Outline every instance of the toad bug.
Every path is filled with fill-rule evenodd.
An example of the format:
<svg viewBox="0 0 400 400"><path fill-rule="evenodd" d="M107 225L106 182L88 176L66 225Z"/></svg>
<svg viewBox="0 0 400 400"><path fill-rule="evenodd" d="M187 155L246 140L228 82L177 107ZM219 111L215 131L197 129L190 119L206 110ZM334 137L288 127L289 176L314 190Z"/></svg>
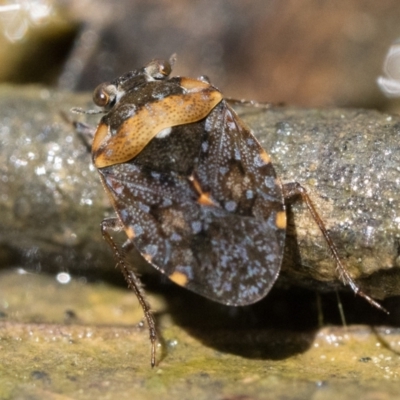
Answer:
<svg viewBox="0 0 400 400"><path fill-rule="evenodd" d="M269 292L278 276L282 261L286 229L286 199L300 194L320 229L336 262L341 278L357 293L374 306L386 312L380 305L359 289L340 260L336 247L304 188L298 183L281 184L275 172L269 156L223 97L222 93L205 78L170 77L172 62L153 60L144 67L130 72L109 83L104 83L95 88L93 100L105 113L93 135L91 150L94 164L117 215L101 222L102 235L112 248L120 268L130 288L134 290L143 309L149 328L151 344L151 365L155 366L156 326L139 280L126 262L124 252L134 246L148 262L174 282L212 300L226 305L241 306L257 302ZM124 230L128 238L120 250L109 233L109 229Z"/></svg>

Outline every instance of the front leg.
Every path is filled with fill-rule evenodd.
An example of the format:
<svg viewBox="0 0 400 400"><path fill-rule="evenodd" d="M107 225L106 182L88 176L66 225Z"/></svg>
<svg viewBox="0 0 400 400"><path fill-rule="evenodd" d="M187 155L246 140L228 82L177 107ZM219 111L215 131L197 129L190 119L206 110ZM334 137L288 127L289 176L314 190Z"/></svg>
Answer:
<svg viewBox="0 0 400 400"><path fill-rule="evenodd" d="M65 122L72 126L75 132L86 148L90 154L94 136L97 128L85 123L77 121L72 119L63 111L60 112L61 116Z"/></svg>
<svg viewBox="0 0 400 400"><path fill-rule="evenodd" d="M72 123L77 134L89 152L91 152L92 144L96 130L96 128L88 124L76 121L72 121Z"/></svg>
<svg viewBox="0 0 400 400"><path fill-rule="evenodd" d="M145 296L141 281L129 267L125 255L126 251L132 248L132 242L128 239L123 245L121 250L115 242L111 235L109 234L109 230L120 231L124 229L124 227L118 218L107 218L102 221L101 226L102 237L105 239L112 249L117 262L116 266L120 269L128 285L128 287L134 291L141 306L148 325L151 344L151 366L155 367L155 359L157 336L156 327L154 317L151 311L151 308Z"/></svg>

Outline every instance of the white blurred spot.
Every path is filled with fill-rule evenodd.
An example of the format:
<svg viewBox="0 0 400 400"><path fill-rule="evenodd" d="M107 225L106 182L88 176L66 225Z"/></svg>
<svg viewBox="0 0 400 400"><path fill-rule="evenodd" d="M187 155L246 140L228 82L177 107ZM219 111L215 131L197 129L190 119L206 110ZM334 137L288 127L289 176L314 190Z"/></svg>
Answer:
<svg viewBox="0 0 400 400"><path fill-rule="evenodd" d="M62 272L57 274L56 279L59 283L63 284L67 284L71 281L71 277L68 273L64 272Z"/></svg>
<svg viewBox="0 0 400 400"><path fill-rule="evenodd" d="M382 92L388 97L400 97L400 41L399 39L393 43L388 52L385 58L383 69L386 76L378 77L377 82Z"/></svg>
<svg viewBox="0 0 400 400"><path fill-rule="evenodd" d="M29 26L42 24L46 22L50 16L53 10L52 0L17 0L0 6L0 16L1 30L5 37L11 42L15 42L23 39L28 30Z"/></svg>

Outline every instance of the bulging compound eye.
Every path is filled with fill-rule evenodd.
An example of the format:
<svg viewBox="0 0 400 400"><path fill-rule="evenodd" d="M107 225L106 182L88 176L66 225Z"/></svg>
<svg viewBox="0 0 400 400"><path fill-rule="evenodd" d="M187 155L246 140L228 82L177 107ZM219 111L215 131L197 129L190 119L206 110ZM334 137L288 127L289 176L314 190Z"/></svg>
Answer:
<svg viewBox="0 0 400 400"><path fill-rule="evenodd" d="M167 61L163 60L152 60L145 68L145 70L147 74L151 80L157 80L164 79L169 76L172 70L171 64Z"/></svg>
<svg viewBox="0 0 400 400"><path fill-rule="evenodd" d="M96 105L103 108L110 108L114 105L116 98L117 90L115 86L109 83L103 83L96 87L96 88L93 93L93 100Z"/></svg>

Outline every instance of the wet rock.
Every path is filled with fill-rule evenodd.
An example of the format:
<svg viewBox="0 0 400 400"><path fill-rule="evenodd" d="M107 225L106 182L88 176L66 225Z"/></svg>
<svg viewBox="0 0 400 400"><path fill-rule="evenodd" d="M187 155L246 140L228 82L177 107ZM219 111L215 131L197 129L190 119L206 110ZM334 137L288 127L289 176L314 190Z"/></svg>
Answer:
<svg viewBox="0 0 400 400"><path fill-rule="evenodd" d="M400 118L373 111L336 109L316 110L242 107L239 111L271 156L282 182L298 181L308 189L339 250L340 255L353 276L362 280L364 290L378 298L400 294L399 275L400 206L397 191L400 181L400 158L399 154ZM99 222L112 212L86 148L60 114L75 106L91 108L90 96L54 91L38 87L19 87L3 86L0 90L0 138L1 142L0 209L2 223L0 227L0 258L2 266L22 265L34 270L59 271L66 270L85 275L113 270L114 262L107 246L100 237ZM289 210L290 222L283 273L286 281L314 288L331 288L341 285L325 243L304 205L296 202ZM99 116L89 116L88 121L95 125ZM143 263L136 254L134 264Z"/></svg>

